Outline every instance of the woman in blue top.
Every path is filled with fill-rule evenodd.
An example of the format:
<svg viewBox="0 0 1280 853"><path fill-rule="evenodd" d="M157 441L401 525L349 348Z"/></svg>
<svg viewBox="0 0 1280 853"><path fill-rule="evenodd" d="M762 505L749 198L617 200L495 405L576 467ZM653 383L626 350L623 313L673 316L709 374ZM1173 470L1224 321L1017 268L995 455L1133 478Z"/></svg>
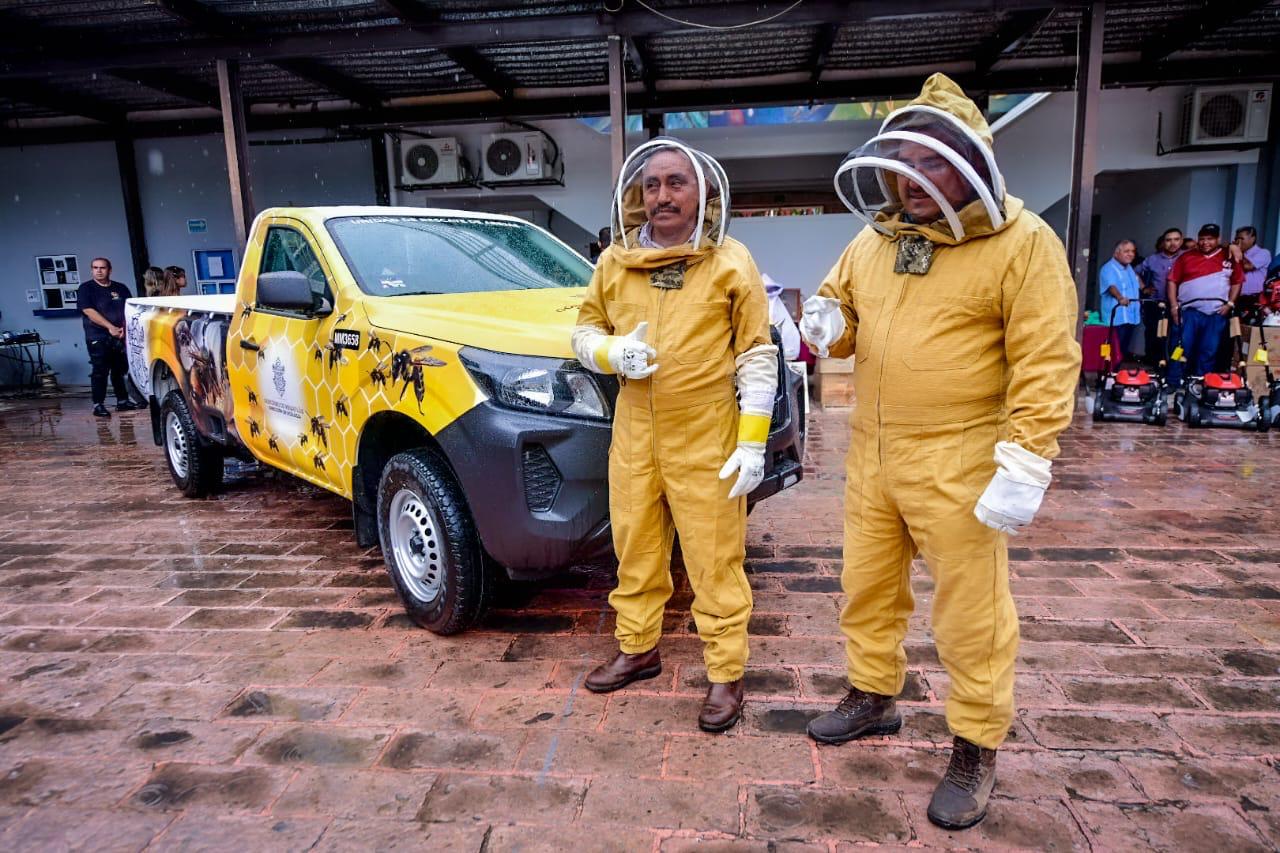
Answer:
<svg viewBox="0 0 1280 853"><path fill-rule="evenodd" d="M1112 323L1120 351L1116 356L1117 365L1130 352L1135 335L1141 324L1140 301L1140 282L1132 265L1136 252L1135 244L1128 240L1122 240L1115 245L1112 259L1102 266L1099 275L1099 288L1101 295L1101 321Z"/></svg>

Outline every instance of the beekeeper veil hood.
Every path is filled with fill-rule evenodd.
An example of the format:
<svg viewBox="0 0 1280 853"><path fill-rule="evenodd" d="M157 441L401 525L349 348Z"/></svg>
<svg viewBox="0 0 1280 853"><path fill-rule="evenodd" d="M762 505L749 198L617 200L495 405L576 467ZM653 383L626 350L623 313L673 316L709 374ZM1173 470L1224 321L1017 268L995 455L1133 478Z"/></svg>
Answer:
<svg viewBox="0 0 1280 853"><path fill-rule="evenodd" d="M976 105L946 75L934 74L926 82L919 97L886 117L877 135L848 155L836 172L835 187L846 207L887 237L905 231L920 232L935 242L956 243L1001 229L1006 221L1004 181L995 162L990 129Z"/></svg>
<svg viewBox="0 0 1280 853"><path fill-rule="evenodd" d="M723 169L714 158L672 137L658 137L639 146L624 161L613 200L611 225L614 243L624 250L637 248L639 230L648 220L649 212L646 208L643 185L645 166L659 153L676 152L687 156L699 188L698 207L694 226L689 242L695 250L721 246L726 236L730 205L728 180Z"/></svg>

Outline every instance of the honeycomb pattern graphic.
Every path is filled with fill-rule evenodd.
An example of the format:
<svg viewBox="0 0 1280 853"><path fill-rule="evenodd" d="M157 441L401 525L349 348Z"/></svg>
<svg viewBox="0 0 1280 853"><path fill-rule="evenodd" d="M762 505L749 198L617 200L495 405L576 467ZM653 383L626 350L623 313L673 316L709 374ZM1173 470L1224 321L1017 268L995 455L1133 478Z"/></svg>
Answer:
<svg viewBox="0 0 1280 853"><path fill-rule="evenodd" d="M313 483L351 498L351 469L356 465L361 431L372 415L387 411L401 412L434 434L484 398L457 357L457 346L372 327L359 304L343 299L328 318L305 319L251 310L242 299L231 322L228 351L235 423L241 439L257 457ZM338 349L333 342L335 330L359 332L359 347ZM277 359L283 367L283 394L276 390ZM239 346L241 339L258 344L257 352ZM421 370L421 383L413 381L417 370ZM271 429L271 425L288 424L288 428ZM393 370L398 356L403 369Z"/></svg>

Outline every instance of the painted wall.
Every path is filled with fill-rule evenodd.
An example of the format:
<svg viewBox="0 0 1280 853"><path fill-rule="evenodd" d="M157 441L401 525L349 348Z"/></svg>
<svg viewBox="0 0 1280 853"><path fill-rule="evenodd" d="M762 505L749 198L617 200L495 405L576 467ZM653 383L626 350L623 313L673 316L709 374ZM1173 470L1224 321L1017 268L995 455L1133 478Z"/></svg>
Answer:
<svg viewBox="0 0 1280 853"><path fill-rule="evenodd" d="M243 247L235 245L224 147L221 135L190 138L142 140L135 145L148 248L154 265L162 266L173 264L186 268L192 289L192 250L200 249L232 248L237 264L241 260ZM256 207L376 203L370 145L365 140L335 143L273 146L251 145L249 151L252 190ZM193 234L188 232L187 219L206 219L207 232Z"/></svg>
<svg viewBox="0 0 1280 853"><path fill-rule="evenodd" d="M132 267L114 147L110 142L23 148L0 147L0 175L5 176L0 203L0 329L19 330L33 328L59 343L46 349L46 357L64 385L83 385L89 380L80 318L33 318L25 290L38 287L33 259L37 254L74 253L85 271L94 255L105 255L113 260L113 277L137 291L137 277ZM191 273L193 249L232 247L238 263L242 247L234 245L224 148L220 136L137 141L135 148L145 232L153 265L176 264ZM368 142L357 141L320 145L250 146L250 163L257 206L354 203L375 204L372 161ZM187 232L187 219L206 219L207 231L198 235Z"/></svg>
<svg viewBox="0 0 1280 853"><path fill-rule="evenodd" d="M762 273L767 273L786 287L800 288L804 297L814 293L862 225L852 214L768 218L764 217L738 218L731 221L729 234L746 245Z"/></svg>
<svg viewBox="0 0 1280 853"><path fill-rule="evenodd" d="M1173 123L1180 118L1185 87L1171 87L1152 90L1107 90L1102 93L1099 117L1099 141L1096 153L1097 172L1184 169L1212 166L1257 163L1257 150L1178 153L1161 157L1156 155L1156 139L1159 116L1163 112L1165 145L1173 147ZM1033 211L1045 211L1069 193L1073 131L1074 94L1057 92L1005 127L996 138L996 155L1010 193L1023 199Z"/></svg>
<svg viewBox="0 0 1280 853"><path fill-rule="evenodd" d="M34 328L45 338L59 341L46 349L46 358L63 383L87 384L88 364L79 317L49 319L34 317L31 311L43 305L27 303L27 290L39 288L34 256L48 254L76 254L83 279L88 279L91 258L100 255L113 259L113 278L131 284L134 280L113 143L90 143L31 148L0 147L0 309L0 329L16 331ZM0 383L9 383L10 375L7 365L0 365Z"/></svg>

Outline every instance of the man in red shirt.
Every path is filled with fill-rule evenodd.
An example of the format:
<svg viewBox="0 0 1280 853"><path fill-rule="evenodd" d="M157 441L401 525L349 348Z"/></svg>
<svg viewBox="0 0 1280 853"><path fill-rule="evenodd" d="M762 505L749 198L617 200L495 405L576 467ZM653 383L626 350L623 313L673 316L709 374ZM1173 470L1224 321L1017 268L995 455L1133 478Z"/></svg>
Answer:
<svg viewBox="0 0 1280 853"><path fill-rule="evenodd" d="M1175 263L1167 278L1171 322L1182 327L1182 345L1186 365L1193 375L1201 376L1213 371L1216 354L1226 329L1227 321L1244 281L1245 272L1239 260L1220 245L1220 227L1215 224L1206 224L1199 231L1196 247L1180 256ZM1171 386L1179 385L1184 370L1182 362L1175 361L1171 364L1169 376ZM1226 302L1204 301L1187 304L1184 312L1182 305L1201 298L1224 300Z"/></svg>

